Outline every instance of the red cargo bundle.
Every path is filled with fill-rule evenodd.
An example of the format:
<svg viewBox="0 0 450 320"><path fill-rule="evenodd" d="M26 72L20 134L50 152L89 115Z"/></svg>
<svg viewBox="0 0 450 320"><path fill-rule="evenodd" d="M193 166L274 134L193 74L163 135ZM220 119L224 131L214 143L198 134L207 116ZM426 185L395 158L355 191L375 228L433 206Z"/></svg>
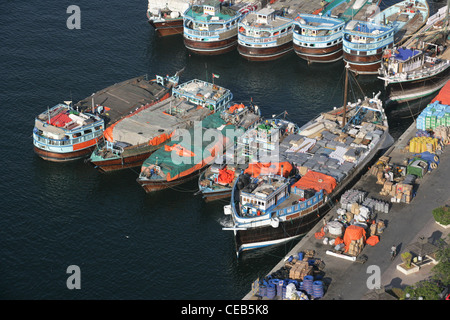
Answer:
<svg viewBox="0 0 450 320"><path fill-rule="evenodd" d="M61 127L63 127L68 123L72 122L72 120L68 115L67 113L63 112L61 113L60 113L50 119L50 124L54 126Z"/></svg>
<svg viewBox="0 0 450 320"><path fill-rule="evenodd" d="M234 178L235 174L236 173L232 170L230 170L225 168L219 170L218 179L218 183L221 184L226 185L232 182Z"/></svg>

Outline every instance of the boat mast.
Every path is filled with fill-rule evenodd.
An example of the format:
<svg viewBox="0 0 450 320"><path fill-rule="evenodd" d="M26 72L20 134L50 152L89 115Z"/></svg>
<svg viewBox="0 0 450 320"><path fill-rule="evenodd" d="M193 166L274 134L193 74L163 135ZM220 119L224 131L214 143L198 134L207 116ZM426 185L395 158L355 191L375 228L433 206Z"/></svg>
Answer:
<svg viewBox="0 0 450 320"><path fill-rule="evenodd" d="M344 109L342 122L342 126L343 128L346 124L346 110L347 100L348 82L348 71L349 67L348 62L345 67L346 72L345 79L344 96L344 103L343 107Z"/></svg>

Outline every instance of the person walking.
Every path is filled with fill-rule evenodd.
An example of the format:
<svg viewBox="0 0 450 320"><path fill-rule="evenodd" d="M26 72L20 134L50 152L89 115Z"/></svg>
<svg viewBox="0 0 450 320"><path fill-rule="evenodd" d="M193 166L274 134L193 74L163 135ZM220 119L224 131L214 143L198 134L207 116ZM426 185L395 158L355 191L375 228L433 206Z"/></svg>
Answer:
<svg viewBox="0 0 450 320"><path fill-rule="evenodd" d="M394 260L395 256L396 258L397 253L397 249L395 245L392 245L391 250L391 260Z"/></svg>

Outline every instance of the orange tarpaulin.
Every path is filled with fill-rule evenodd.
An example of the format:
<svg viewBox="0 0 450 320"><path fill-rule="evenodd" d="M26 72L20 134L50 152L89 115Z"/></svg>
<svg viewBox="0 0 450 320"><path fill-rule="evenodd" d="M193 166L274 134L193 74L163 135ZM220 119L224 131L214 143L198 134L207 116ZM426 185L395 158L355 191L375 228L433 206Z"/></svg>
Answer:
<svg viewBox="0 0 450 320"><path fill-rule="evenodd" d="M165 151L176 151L176 153L180 156L188 157L192 157L196 155L191 151L177 144L175 144L171 146L167 145L165 145Z"/></svg>
<svg viewBox="0 0 450 320"><path fill-rule="evenodd" d="M232 182L234 178L235 174L235 171L224 168L219 170L218 179L218 183L224 184L228 184Z"/></svg>
<svg viewBox="0 0 450 320"><path fill-rule="evenodd" d="M293 168L293 167L289 162L271 163L272 162L266 163L261 163L257 162L259 163L251 163L249 166L244 172L245 173L252 175L252 177L257 177L260 175L267 175L271 173L277 175L281 175L281 169L283 169L283 175L284 177L288 177Z"/></svg>
<svg viewBox="0 0 450 320"><path fill-rule="evenodd" d="M229 113L233 113L235 111L239 109L245 108L245 105L243 104L234 104L234 105L230 107L228 111Z"/></svg>
<svg viewBox="0 0 450 320"><path fill-rule="evenodd" d="M298 180L292 187L296 187L304 190L309 189L313 189L317 191L324 190L326 193L330 194L337 184L335 178L318 172L312 171L308 171L305 175Z"/></svg>
<svg viewBox="0 0 450 320"><path fill-rule="evenodd" d="M435 98L430 102L432 103L439 100L440 104L446 105L450 105L450 81L447 81L446 83Z"/></svg>
<svg viewBox="0 0 450 320"><path fill-rule="evenodd" d="M372 246L375 246L379 241L379 240L378 236L372 236L368 238L366 242L368 244Z"/></svg>
<svg viewBox="0 0 450 320"><path fill-rule="evenodd" d="M365 243L366 238L365 231L362 227L354 225L351 225L347 227L345 231L344 236L345 251L346 252L348 251L351 241L356 240L363 238Z"/></svg>

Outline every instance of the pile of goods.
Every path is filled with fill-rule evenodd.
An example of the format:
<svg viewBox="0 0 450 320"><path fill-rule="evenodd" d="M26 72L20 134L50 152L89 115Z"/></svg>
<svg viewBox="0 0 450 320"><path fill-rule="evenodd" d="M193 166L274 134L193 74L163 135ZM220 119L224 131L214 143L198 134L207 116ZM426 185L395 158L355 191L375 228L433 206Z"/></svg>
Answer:
<svg viewBox="0 0 450 320"><path fill-rule="evenodd" d="M435 128L441 126L450 127L450 106L438 103L440 101L435 101L429 104L421 113L418 117L416 121L416 128L420 130L435 130Z"/></svg>
<svg viewBox="0 0 450 320"><path fill-rule="evenodd" d="M304 250L306 251L288 257L283 267L259 281L256 295L263 299L276 300L304 300L319 299L323 297L324 293L324 284L322 280L323 272L325 265L321 259L314 258L314 250Z"/></svg>
<svg viewBox="0 0 450 320"><path fill-rule="evenodd" d="M379 161L375 165L370 168L369 173L377 177L377 182L375 183L382 185L382 190L378 193L382 196L387 196L391 197L390 201L393 203L410 203L415 194L414 189L414 183L417 177L422 177L427 170L426 167L424 170L420 169L423 163L418 164L419 161L405 161L406 166L400 165L393 165L389 164L389 158L385 157L381 157Z"/></svg>

